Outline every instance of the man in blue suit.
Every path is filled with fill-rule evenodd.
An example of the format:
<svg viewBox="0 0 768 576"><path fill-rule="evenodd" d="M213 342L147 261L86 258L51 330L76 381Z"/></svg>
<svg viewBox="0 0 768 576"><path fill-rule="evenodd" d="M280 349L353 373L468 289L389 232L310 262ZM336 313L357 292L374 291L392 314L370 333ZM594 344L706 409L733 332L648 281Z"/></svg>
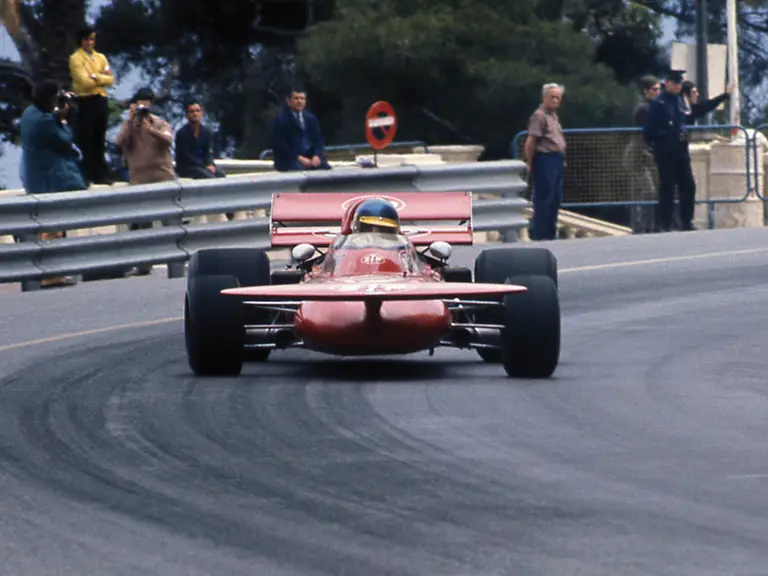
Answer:
<svg viewBox="0 0 768 576"><path fill-rule="evenodd" d="M323 137L317 117L306 109L306 93L298 87L293 87L286 95L286 105L276 117L273 126L272 137L274 160L274 166L277 171L293 171L327 169L331 168L325 157Z"/></svg>

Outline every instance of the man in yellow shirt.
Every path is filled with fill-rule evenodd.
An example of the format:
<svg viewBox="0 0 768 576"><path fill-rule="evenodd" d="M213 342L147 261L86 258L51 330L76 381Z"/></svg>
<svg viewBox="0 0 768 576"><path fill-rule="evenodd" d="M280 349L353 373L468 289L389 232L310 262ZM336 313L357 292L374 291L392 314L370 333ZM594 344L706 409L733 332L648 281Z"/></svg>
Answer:
<svg viewBox="0 0 768 576"><path fill-rule="evenodd" d="M80 46L69 58L69 67L73 83L72 88L78 99L78 109L76 125L76 141L83 155L82 166L84 176L87 182L98 184L109 184L108 171L105 160L105 141L108 124L108 111L107 88L114 85L114 77L106 57L94 49L96 34L92 28L85 28L77 35Z"/></svg>

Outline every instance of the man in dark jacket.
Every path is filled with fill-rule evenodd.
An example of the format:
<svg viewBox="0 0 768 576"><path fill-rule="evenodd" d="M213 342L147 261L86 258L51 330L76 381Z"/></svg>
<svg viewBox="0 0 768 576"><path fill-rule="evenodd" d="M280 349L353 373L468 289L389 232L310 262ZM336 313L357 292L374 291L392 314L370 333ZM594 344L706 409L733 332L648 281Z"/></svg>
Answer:
<svg viewBox="0 0 768 576"><path fill-rule="evenodd" d="M87 186L79 167L78 162L82 155L75 145L73 133L65 119L69 111L68 100L59 98L59 85L53 81L43 81L35 87L32 104L25 109L20 120L20 131L22 151L21 177L25 191L30 194L37 194L85 190ZM67 276L43 279L40 283L41 287L70 286L75 283L73 278ZM40 233L41 240L50 240L65 237L63 232Z"/></svg>
<svg viewBox="0 0 768 576"><path fill-rule="evenodd" d="M220 169L215 166L213 154L213 131L202 123L203 110L200 102L196 99L190 99L185 104L185 111L188 122L176 133L175 146L175 171L179 177L196 179L222 177L226 176Z"/></svg>
<svg viewBox="0 0 768 576"><path fill-rule="evenodd" d="M277 116L273 125L272 138L275 170L280 171L293 171L327 169L331 168L325 157L323 138L319 123L315 115L305 109L306 103L306 94L302 89L294 87L286 94L286 105Z"/></svg>
<svg viewBox="0 0 768 576"><path fill-rule="evenodd" d="M44 81L35 88L33 102L23 113L20 120L20 130L22 150L22 178L25 191L31 194L83 190L87 187L78 164L81 155L74 143L74 134L65 119L69 111L68 103L62 99L61 106L57 107L58 85L52 81Z"/></svg>
<svg viewBox="0 0 768 576"><path fill-rule="evenodd" d="M674 193L677 186L680 203L680 221L682 230L695 230L693 223L696 187L691 167L689 148L688 122L689 115L681 94L683 70L671 70L666 74L664 91L650 103L643 129L643 134L646 144L652 148L658 171L660 182L658 205L659 222L661 231L672 231L674 211Z"/></svg>

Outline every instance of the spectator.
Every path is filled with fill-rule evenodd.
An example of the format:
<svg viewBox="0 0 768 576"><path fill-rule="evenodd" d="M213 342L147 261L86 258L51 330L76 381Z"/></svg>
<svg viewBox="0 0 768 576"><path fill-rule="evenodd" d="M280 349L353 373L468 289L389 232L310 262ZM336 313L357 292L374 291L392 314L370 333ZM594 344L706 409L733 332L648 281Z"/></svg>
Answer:
<svg viewBox="0 0 768 576"><path fill-rule="evenodd" d="M76 125L77 142L83 154L82 167L85 179L88 183L103 184L111 184L105 159L105 141L109 115L107 95L107 87L114 85L114 77L106 57L94 49L96 34L92 28L85 28L78 34L79 48L69 57L69 67L73 83L73 90L78 98L78 111Z"/></svg>
<svg viewBox="0 0 768 576"><path fill-rule="evenodd" d="M188 122L176 133L175 149L176 171L179 177L196 179L222 177L226 175L215 166L213 155L213 131L202 123L203 110L200 101L193 99L185 103L185 111Z"/></svg>
<svg viewBox="0 0 768 576"><path fill-rule="evenodd" d="M303 89L293 86L286 95L286 105L277 116L274 122L272 136L273 144L274 164L276 171L295 171L306 170L331 169L325 157L323 138L319 123L315 115L305 109L306 103L306 94Z"/></svg>
<svg viewBox="0 0 768 576"><path fill-rule="evenodd" d="M80 153L75 145L71 128L67 124L65 118L69 112L69 99L60 93L57 83L50 81L43 81L35 87L32 102L24 111L20 120L20 130L22 150L22 161L21 174L25 191L30 194L36 194L83 190L87 188L78 165ZM71 277L47 278L41 281L41 287L68 286L75 283ZM42 240L64 237L63 232L41 233Z"/></svg>
<svg viewBox="0 0 768 576"><path fill-rule="evenodd" d="M136 93L129 107L129 118L124 121L116 138L116 145L120 148L129 168L129 181L131 185L152 183L172 180L176 178L171 150L174 139L173 131L169 123L151 112L155 94L149 88L142 88Z"/></svg>
<svg viewBox="0 0 768 576"><path fill-rule="evenodd" d="M700 95L695 83L688 81L682 82L681 92L686 108L686 124L691 125L695 125L698 118L706 115L713 111L722 103L729 99L734 87L729 84L724 92L714 98L699 102Z"/></svg>
<svg viewBox="0 0 768 576"><path fill-rule="evenodd" d="M129 107L129 118L124 121L116 138L116 144L121 150L129 171L129 181L131 185L156 183L176 179L171 152L171 148L174 141L173 131L169 123L151 112L151 108L154 101L154 93L148 88L142 88L136 93ZM131 230L147 229L153 227L151 222L131 224ZM138 275L145 275L151 273L152 265L142 265L137 268Z"/></svg>
<svg viewBox="0 0 768 576"><path fill-rule="evenodd" d="M659 175L660 183L658 199L658 216L661 231L671 231L673 226L674 202L674 192L677 185L680 201L680 221L682 230L695 230L693 222L696 186L692 171L689 151L688 130L686 107L681 95L683 70L669 70L665 77L664 91L650 103L643 130L643 134L646 144L652 148Z"/></svg>
<svg viewBox="0 0 768 576"><path fill-rule="evenodd" d="M630 175L630 197L633 202L648 202L656 199L656 187L654 181L655 167L653 157L645 143L641 132L631 136L630 142L624 153L624 167ZM639 128L643 127L650 102L658 95L661 89L659 79L651 75L647 75L640 78L639 82L640 100L633 112L633 125ZM630 210L631 216L631 226L634 234L650 233L655 231L655 205L633 205Z"/></svg>
<svg viewBox="0 0 768 576"><path fill-rule="evenodd" d="M542 104L530 117L528 127L528 135L525 145L525 156L529 174L532 176L533 188L532 197L533 211L531 240L554 240L557 236L557 223L559 208L563 198L563 185L566 144L557 113L565 88L555 83L547 83L542 88Z"/></svg>

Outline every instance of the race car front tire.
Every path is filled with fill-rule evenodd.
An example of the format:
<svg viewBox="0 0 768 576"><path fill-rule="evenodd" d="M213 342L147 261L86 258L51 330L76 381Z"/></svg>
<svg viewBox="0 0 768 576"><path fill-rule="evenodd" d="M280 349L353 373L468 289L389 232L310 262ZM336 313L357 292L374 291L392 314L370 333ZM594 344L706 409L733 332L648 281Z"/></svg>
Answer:
<svg viewBox="0 0 768 576"><path fill-rule="evenodd" d="M270 271L270 261L266 251L261 248L220 248L202 249L194 253L189 261L187 286L188 290L196 283L199 278L215 275L235 276L241 287L250 286L265 286L271 284ZM269 324L273 318L273 314L267 311L251 307L244 311L246 324ZM243 357L250 362L259 362L266 361L270 355L271 349L267 348L254 348L246 350Z"/></svg>
<svg viewBox="0 0 768 576"><path fill-rule="evenodd" d="M237 297L221 295L222 290L239 287L239 283L234 276L218 275L199 276L188 287L185 300L184 318L185 322L185 343L189 366L197 376L230 376L239 375L242 370L245 340L245 327L242 300Z"/></svg>
<svg viewBox="0 0 768 576"><path fill-rule="evenodd" d="M561 339L561 318L558 289L552 279L544 275L512 276L505 283L525 286L527 291L508 294L504 297L503 328L501 334L501 361L508 376L518 378L529 378L536 379L549 378L555 371L559 362Z"/></svg>
<svg viewBox="0 0 768 576"><path fill-rule="evenodd" d="M551 278L557 288L558 280L557 261L553 253L549 249L538 247L527 247L521 248L507 247L484 249L475 260L474 269L475 283L493 283L498 284L505 283L506 279L513 276L537 276L541 275ZM477 323L498 324L502 323L501 311L492 308L476 313L475 318ZM478 348L477 353L487 363L502 363L502 358L501 350L494 348Z"/></svg>

